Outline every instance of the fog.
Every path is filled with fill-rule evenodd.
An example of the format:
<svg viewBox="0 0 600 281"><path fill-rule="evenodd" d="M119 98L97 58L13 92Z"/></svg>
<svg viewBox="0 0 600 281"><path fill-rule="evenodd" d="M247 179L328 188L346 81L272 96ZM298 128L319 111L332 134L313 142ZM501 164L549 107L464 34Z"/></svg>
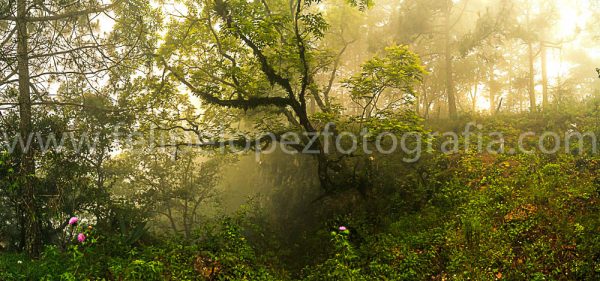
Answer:
<svg viewBox="0 0 600 281"><path fill-rule="evenodd" d="M596 280L600 278L598 141L600 105L600 0L206 0L56 1L0 0L0 280L543 280Z"/></svg>

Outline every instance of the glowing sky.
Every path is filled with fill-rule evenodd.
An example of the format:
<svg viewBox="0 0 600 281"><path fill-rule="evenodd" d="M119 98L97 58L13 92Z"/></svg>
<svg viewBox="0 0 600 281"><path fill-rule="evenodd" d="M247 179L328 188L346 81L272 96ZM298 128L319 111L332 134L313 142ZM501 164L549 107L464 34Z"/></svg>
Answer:
<svg viewBox="0 0 600 281"><path fill-rule="evenodd" d="M555 2L558 10L559 17L554 26L549 27L551 36L548 40L555 42L563 42L559 48L548 48L547 53L547 66L549 85L551 88L560 77L567 77L571 69L577 65L565 58L565 53L575 50L583 50L590 57L595 60L600 60L600 49L595 42L592 44L587 33L591 21L594 20L594 11L600 11L600 0L550 0ZM185 5L177 1L152 1L153 7L160 7L167 18L177 17L177 15L184 15L187 11ZM489 107L489 102L484 85L482 85L476 102L478 110L487 110ZM100 16L101 30L107 32L112 28L112 22L105 16ZM530 0L533 11L542 9L540 3L546 0ZM541 80L540 69L540 57L538 56L535 63L537 81ZM541 91L538 84L535 91ZM461 2L461 0L452 0L456 3ZM378 4L376 0L374 5Z"/></svg>

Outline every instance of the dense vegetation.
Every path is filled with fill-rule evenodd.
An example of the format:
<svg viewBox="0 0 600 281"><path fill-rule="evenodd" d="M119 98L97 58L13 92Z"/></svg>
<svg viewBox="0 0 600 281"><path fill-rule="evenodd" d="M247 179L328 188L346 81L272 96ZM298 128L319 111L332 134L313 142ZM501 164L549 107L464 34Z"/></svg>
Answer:
<svg viewBox="0 0 600 281"><path fill-rule="evenodd" d="M597 279L600 273L599 216L599 157L592 155L579 155L570 152L553 155L527 154L480 154L468 151L455 154L432 153L417 164L394 165L400 155L381 156L380 164L373 172L376 176L367 197L349 193L300 206L277 206L279 212L296 212L295 216L275 219L258 204L250 203L235 213L217 215L198 224L190 236L148 232L139 210L131 206L112 207L121 226L112 226L82 221L66 228L67 236L79 232L73 228L83 228L87 239L81 244L71 235L64 245L47 245L39 259L31 260L24 254L4 253L0 264L2 279L63 280L99 279L150 280L202 280L208 278L220 280L365 280L380 279L395 280L454 279L496 280ZM490 130L515 131L536 128L550 128L562 131L574 124L597 129L597 113L582 115L510 115L479 119ZM276 192L271 196L288 198Z"/></svg>
<svg viewBox="0 0 600 281"><path fill-rule="evenodd" d="M564 1L468 1L460 0L348 1L212 0L156 1L56 1L0 0L0 251L0 280L595 280L600 279L600 156L597 150L600 131L600 90L598 8L590 1L575 6Z"/></svg>

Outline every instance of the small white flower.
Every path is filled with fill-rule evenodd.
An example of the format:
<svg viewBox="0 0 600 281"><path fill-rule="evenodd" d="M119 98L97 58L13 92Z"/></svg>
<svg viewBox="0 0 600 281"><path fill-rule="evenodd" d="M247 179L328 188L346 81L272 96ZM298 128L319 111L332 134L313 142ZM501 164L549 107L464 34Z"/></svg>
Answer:
<svg viewBox="0 0 600 281"><path fill-rule="evenodd" d="M17 261L18 264L22 264L23 262L20 260Z"/></svg>

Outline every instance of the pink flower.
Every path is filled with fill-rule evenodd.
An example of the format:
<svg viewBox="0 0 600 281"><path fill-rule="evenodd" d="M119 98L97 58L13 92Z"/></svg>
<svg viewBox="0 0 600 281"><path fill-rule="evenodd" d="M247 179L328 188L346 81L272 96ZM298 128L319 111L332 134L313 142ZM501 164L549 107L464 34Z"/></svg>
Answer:
<svg viewBox="0 0 600 281"><path fill-rule="evenodd" d="M70 225L74 225L77 224L78 220L78 218L76 217L71 217L69 220L68 224Z"/></svg>
<svg viewBox="0 0 600 281"><path fill-rule="evenodd" d="M83 233L79 233L77 237L78 241L82 243L83 242L85 241L86 237Z"/></svg>
<svg viewBox="0 0 600 281"><path fill-rule="evenodd" d="M348 229L344 226L340 226L338 229L340 230L338 231L345 231Z"/></svg>

